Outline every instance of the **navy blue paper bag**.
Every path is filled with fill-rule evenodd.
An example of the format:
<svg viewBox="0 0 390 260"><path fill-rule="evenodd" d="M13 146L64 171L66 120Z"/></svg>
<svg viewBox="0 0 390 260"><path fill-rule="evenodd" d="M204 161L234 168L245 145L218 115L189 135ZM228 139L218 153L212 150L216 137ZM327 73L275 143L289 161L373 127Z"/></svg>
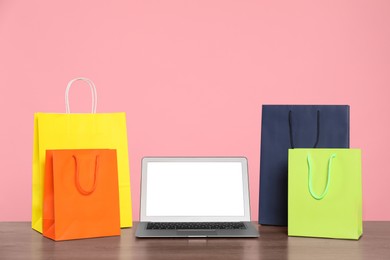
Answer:
<svg viewBox="0 0 390 260"><path fill-rule="evenodd" d="M266 225L274 225L287 226L287 218L288 156L288 149L295 148L349 148L349 106L345 105L263 105L262 110L261 155L260 162L260 187L259 210L259 223Z"/></svg>

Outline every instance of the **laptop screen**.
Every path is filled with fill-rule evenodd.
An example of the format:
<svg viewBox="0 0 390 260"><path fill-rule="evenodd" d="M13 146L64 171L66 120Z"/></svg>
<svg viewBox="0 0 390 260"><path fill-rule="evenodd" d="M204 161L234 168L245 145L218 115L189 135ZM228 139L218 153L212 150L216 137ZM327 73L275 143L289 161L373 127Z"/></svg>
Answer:
<svg viewBox="0 0 390 260"><path fill-rule="evenodd" d="M195 218L222 217L235 217L242 218L245 214L245 203L250 203L244 199L247 192L247 180L244 176L243 171L247 166L243 167L243 161L231 160L203 161L199 159L194 161L187 161L183 160L175 161L148 161L143 167L147 168L146 182L146 193L141 194L146 197L144 205L144 213L147 218L170 217L176 218L187 217Z"/></svg>

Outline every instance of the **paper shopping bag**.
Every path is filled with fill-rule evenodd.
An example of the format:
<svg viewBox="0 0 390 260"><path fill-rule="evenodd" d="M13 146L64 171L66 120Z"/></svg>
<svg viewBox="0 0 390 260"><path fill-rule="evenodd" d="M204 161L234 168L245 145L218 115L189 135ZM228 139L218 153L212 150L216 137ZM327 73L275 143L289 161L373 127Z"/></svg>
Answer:
<svg viewBox="0 0 390 260"><path fill-rule="evenodd" d="M56 241L65 240L120 235L120 222L118 179L116 150L48 150L46 154L44 192L43 215L43 235Z"/></svg>
<svg viewBox="0 0 390 260"><path fill-rule="evenodd" d="M126 117L125 113L96 113L96 88L90 80L83 78L78 78L69 82L65 92L66 104L66 113L36 113L34 116L34 140L32 184L32 228L42 233L42 214L44 178L46 150L65 149L115 149L117 152L117 156L119 183L120 205L120 215L121 227L132 227L132 209L130 187ZM92 90L93 103L92 113L74 114L70 113L68 98L69 89L75 80L82 80L87 82Z"/></svg>
<svg viewBox="0 0 390 260"><path fill-rule="evenodd" d="M287 225L287 186L288 148L349 148L349 106L345 105L263 105L262 110L262 118L260 172L259 222L260 224L271 225L279 225L283 226Z"/></svg>
<svg viewBox="0 0 390 260"><path fill-rule="evenodd" d="M290 149L288 161L288 236L322 237L325 238L358 239L362 234L362 189L361 166L361 151L358 149Z"/></svg>

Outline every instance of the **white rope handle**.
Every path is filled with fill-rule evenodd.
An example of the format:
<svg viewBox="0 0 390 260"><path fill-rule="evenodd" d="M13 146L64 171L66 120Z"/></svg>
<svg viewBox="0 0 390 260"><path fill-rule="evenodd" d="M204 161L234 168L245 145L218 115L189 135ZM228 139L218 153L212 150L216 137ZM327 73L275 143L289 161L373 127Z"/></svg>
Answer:
<svg viewBox="0 0 390 260"><path fill-rule="evenodd" d="M89 85L92 95L92 113L96 113L97 103L97 93L96 88L94 84L90 79L82 77L81 77L73 79L69 82L66 88L65 95L65 99L66 113L70 113L69 96L69 92L72 85L75 81L79 81L80 80L85 82Z"/></svg>

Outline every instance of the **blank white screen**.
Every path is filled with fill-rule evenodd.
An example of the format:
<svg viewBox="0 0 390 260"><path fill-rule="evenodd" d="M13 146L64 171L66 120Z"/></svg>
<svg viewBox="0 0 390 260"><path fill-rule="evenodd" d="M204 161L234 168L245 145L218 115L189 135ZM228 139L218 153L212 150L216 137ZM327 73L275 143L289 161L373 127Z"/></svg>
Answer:
<svg viewBox="0 0 390 260"><path fill-rule="evenodd" d="M240 162L148 162L147 167L146 216L216 216L244 216L244 203L242 173L242 166Z"/></svg>

